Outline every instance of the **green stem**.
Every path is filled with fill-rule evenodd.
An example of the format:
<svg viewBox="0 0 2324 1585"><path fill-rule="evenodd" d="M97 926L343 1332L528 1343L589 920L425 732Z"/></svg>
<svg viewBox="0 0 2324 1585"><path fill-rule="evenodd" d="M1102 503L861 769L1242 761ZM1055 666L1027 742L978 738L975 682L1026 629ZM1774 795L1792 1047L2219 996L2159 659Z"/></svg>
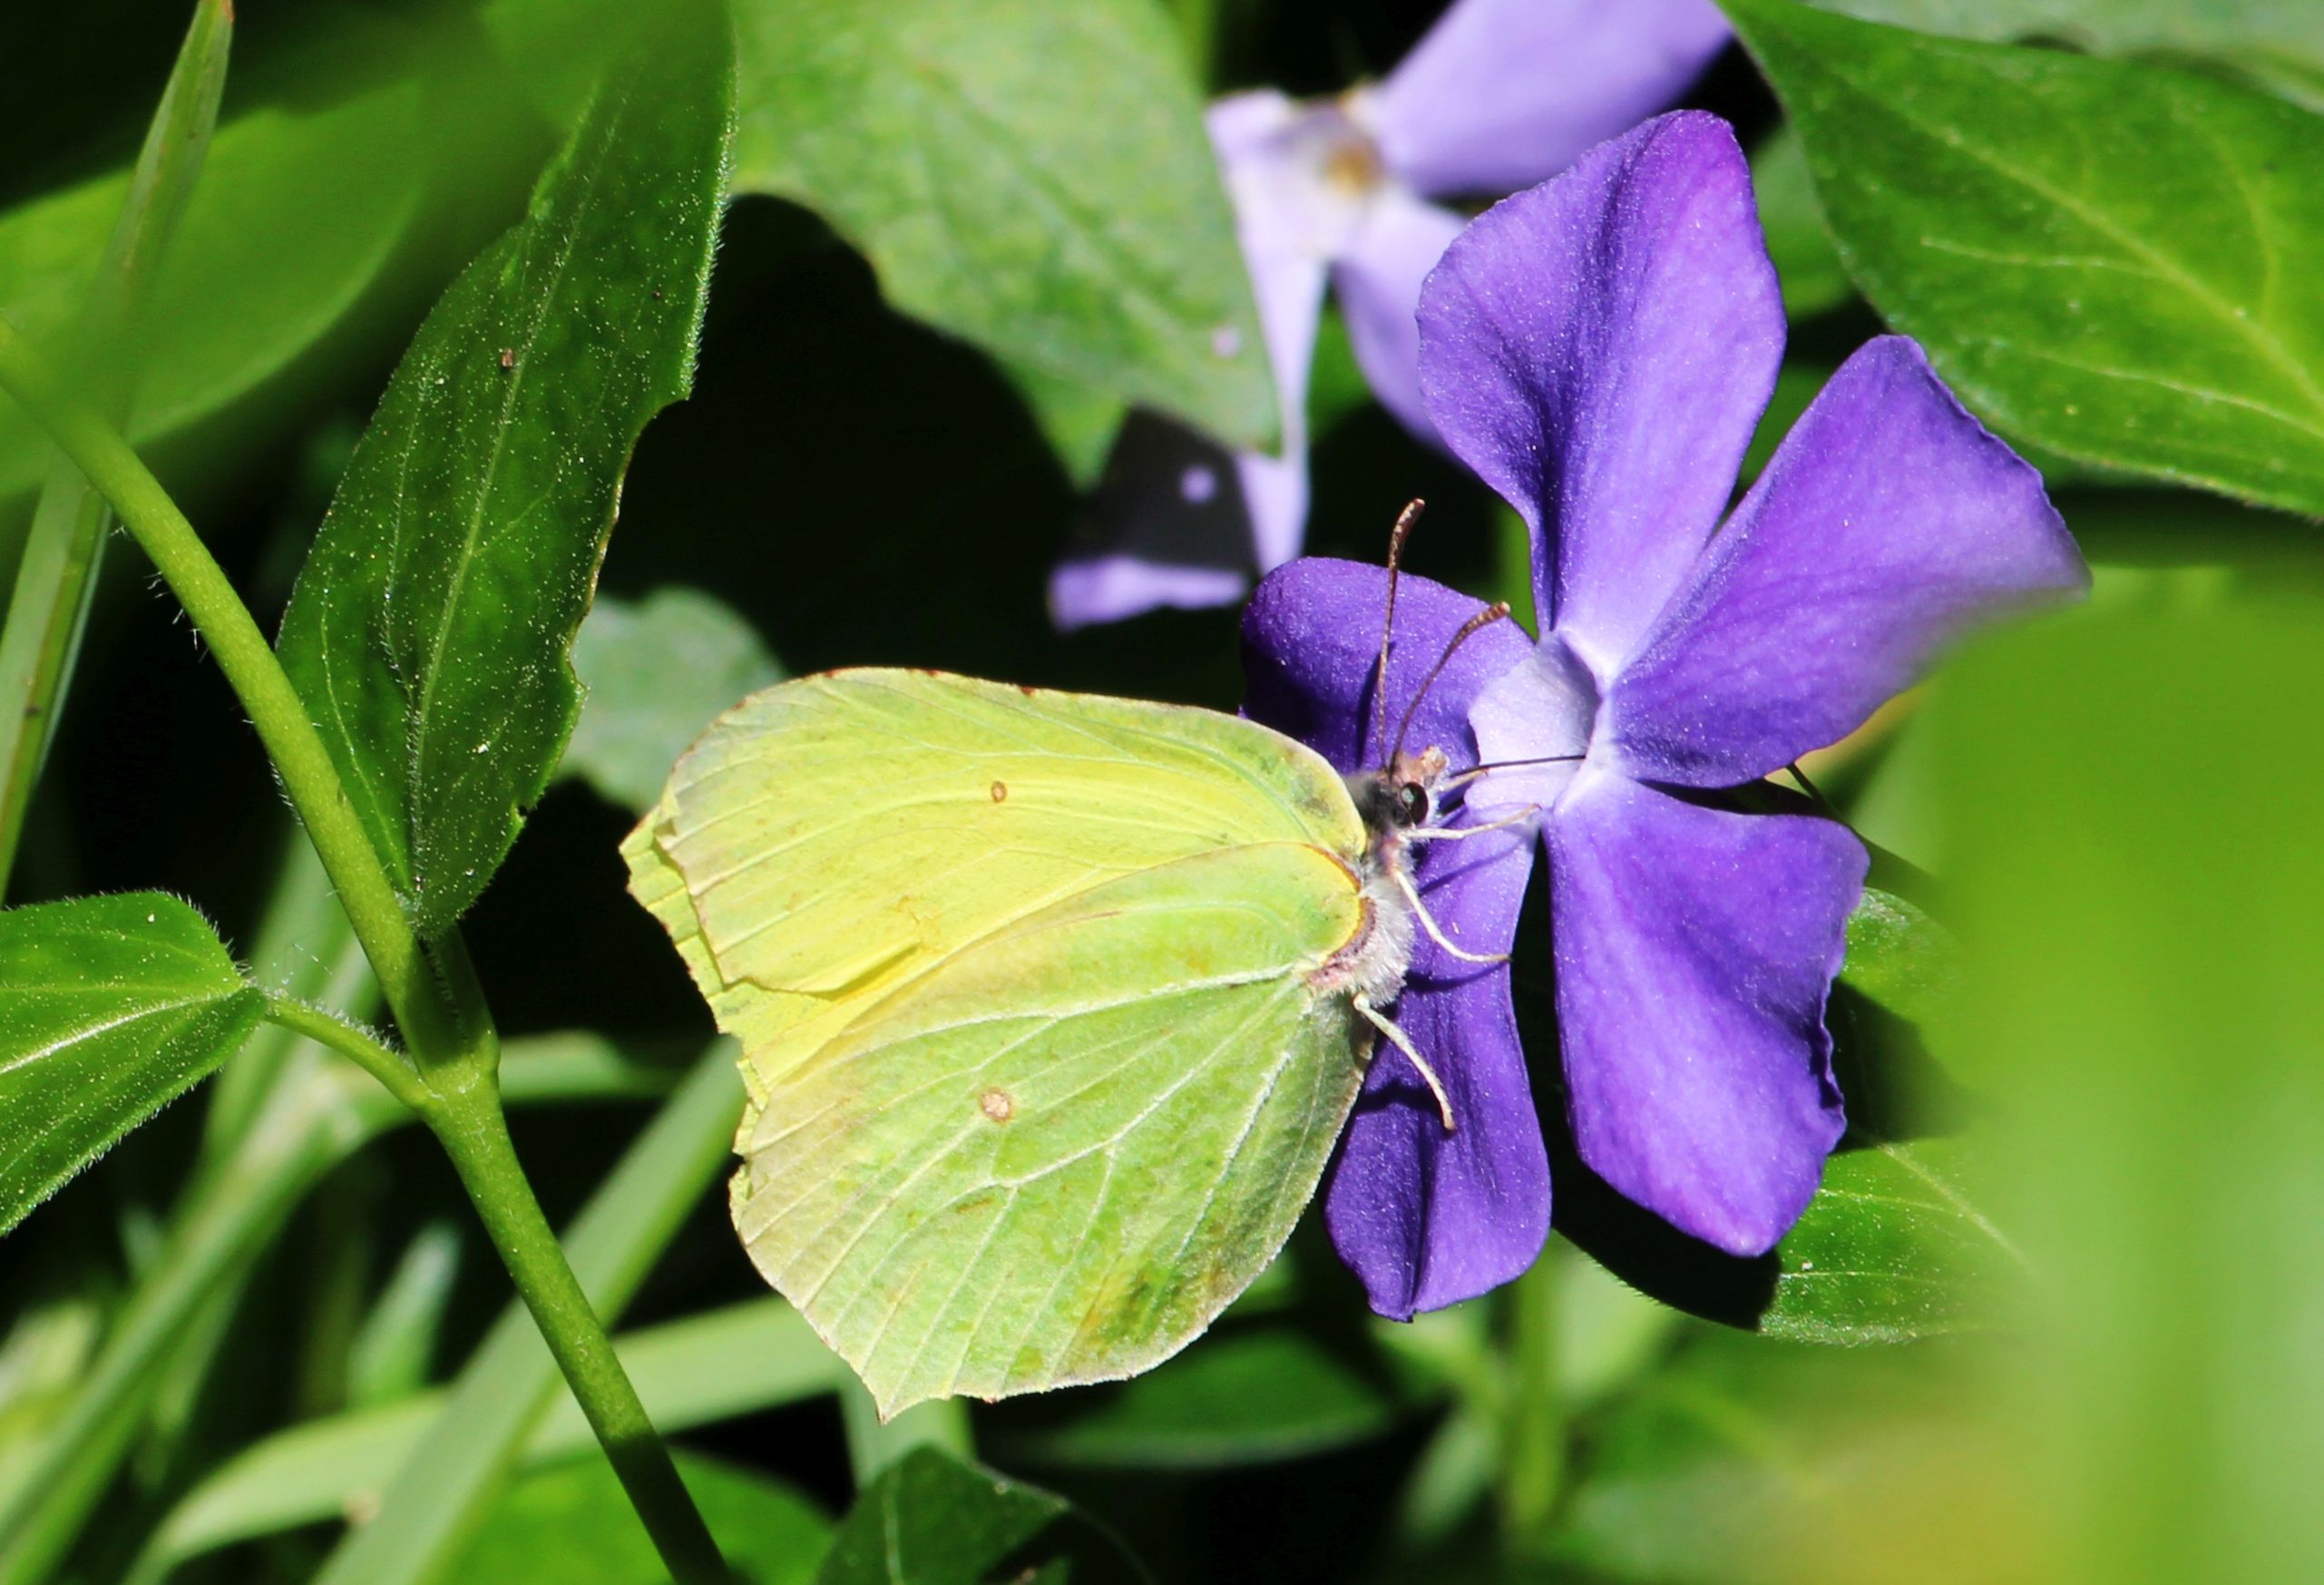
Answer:
<svg viewBox="0 0 2324 1585"><path fill-rule="evenodd" d="M415 937L388 875L353 807L330 752L250 613L184 514L112 426L63 388L45 362L5 318L0 318L0 385L22 402L109 503L169 584L217 660L266 748L337 894L411 1051L429 1101L421 1113L447 1149L486 1228L673 1575L684 1585L718 1585L728 1578L717 1549L556 1242L510 1145L495 1079L498 1039L456 931L435 943L435 964Z"/></svg>
<svg viewBox="0 0 2324 1585"><path fill-rule="evenodd" d="M102 556L108 517L105 504L68 459L57 458L44 484L0 636L0 897L5 895L39 774L69 680ZM227 0L200 0L133 171L127 198L81 318L82 341L109 377L97 399L116 423L126 415L130 391L119 349L142 306L146 286L190 194L214 129L232 34L232 10Z"/></svg>
<svg viewBox="0 0 2324 1585"><path fill-rule="evenodd" d="M442 1142L519 1291L659 1553L679 1585L724 1585L729 1578L719 1551L626 1374L593 1307L566 1258L515 1153L497 1094L488 1087L443 1095L425 1117Z"/></svg>
<svg viewBox="0 0 2324 1585"><path fill-rule="evenodd" d="M111 505L171 587L215 657L264 744L355 928L405 1038L421 1052L453 1052L466 1046L392 886L351 803L335 763L294 687L232 585L175 503L118 433L88 406L67 393L41 357L5 318L0 318L0 385L21 401Z"/></svg>
<svg viewBox="0 0 2324 1585"><path fill-rule="evenodd" d="M396 1100L424 1117L430 1116L437 1101L406 1058L387 1047L376 1035L334 1014L286 995L269 993L263 1011L266 1021L351 1059L377 1080Z"/></svg>
<svg viewBox="0 0 2324 1585"><path fill-rule="evenodd" d="M414 1585L442 1578L465 1540L493 1503L554 1388L562 1362L548 1355L538 1321L513 1306L462 1374L444 1415L388 1487L372 1521L352 1531L317 1577L317 1585ZM688 1076L594 1193L570 1228L562 1260L601 1315L619 1316L686 1214L727 1164L743 1098L735 1063L726 1050L714 1046L698 1059Z"/></svg>
<svg viewBox="0 0 2324 1585"><path fill-rule="evenodd" d="M1509 1384L1499 1495L1504 1533L1512 1552L1520 1556L1535 1549L1549 1529L1561 1493L1565 1463L1565 1429L1557 1378L1555 1263L1547 1251L1509 1289Z"/></svg>

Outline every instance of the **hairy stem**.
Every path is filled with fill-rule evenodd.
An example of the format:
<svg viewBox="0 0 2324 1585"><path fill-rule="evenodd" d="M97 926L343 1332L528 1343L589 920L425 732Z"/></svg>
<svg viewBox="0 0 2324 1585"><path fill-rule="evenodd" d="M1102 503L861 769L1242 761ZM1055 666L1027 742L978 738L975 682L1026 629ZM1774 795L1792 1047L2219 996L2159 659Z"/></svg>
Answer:
<svg viewBox="0 0 2324 1585"><path fill-rule="evenodd" d="M435 1108L435 1099L406 1058L392 1050L371 1032L328 1012L286 995L269 993L263 1015L268 1022L308 1039L356 1062L376 1079L397 1101L426 1118Z"/></svg>
<svg viewBox="0 0 2324 1585"><path fill-rule="evenodd" d="M184 514L112 426L62 386L45 362L5 318L0 318L0 385L21 401L108 502L171 587L214 655L260 737L334 885L419 1068L411 1101L444 1146L499 1253L679 1585L723 1585L728 1577L711 1537L551 1231L509 1141L496 1080L498 1037L456 932L424 949L349 799L337 766L298 692L241 600ZM334 1048L356 1058L405 1100L399 1060L348 1026L286 1002L280 1021L308 1014L335 1031Z"/></svg>

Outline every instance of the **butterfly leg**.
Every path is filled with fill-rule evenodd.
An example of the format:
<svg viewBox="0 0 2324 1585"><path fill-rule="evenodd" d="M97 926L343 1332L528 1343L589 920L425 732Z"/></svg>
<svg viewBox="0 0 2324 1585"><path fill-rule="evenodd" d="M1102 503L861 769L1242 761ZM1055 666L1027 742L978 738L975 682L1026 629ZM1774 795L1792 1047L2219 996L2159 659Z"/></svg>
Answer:
<svg viewBox="0 0 2324 1585"><path fill-rule="evenodd" d="M1440 1079L1409 1038L1400 1027L1372 1006L1367 997L1359 994L1352 1000L1355 1010L1403 1053L1426 1082L1438 1103L1443 1128L1448 1134L1455 1131L1455 1120L1449 1097Z"/></svg>
<svg viewBox="0 0 2324 1585"><path fill-rule="evenodd" d="M1509 828L1528 822L1541 813L1544 806L1537 804L1528 806L1505 817L1482 825L1469 827L1425 827L1403 832L1403 841L1412 843L1443 840L1459 840Z"/></svg>
<svg viewBox="0 0 2324 1585"><path fill-rule="evenodd" d="M1400 866L1391 866L1391 873L1425 932L1439 947L1459 961L1479 964L1496 964L1509 962L1509 954L1478 954L1463 949L1447 938L1424 905L1417 888L1409 875Z"/></svg>

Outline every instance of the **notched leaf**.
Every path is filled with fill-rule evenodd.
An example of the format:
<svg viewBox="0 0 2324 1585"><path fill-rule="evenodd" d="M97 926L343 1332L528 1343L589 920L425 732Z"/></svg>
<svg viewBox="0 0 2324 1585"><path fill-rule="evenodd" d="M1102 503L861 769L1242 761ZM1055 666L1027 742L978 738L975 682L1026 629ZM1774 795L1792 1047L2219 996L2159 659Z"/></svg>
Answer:
<svg viewBox="0 0 2324 1585"><path fill-rule="evenodd" d="M711 14L689 5L624 58L538 188L526 219L474 261L432 311L391 380L298 582L278 646L345 777L349 795L424 935L448 928L483 890L561 755L579 702L567 655L589 604L632 445L652 415L688 392L724 185L732 100L731 44Z"/></svg>

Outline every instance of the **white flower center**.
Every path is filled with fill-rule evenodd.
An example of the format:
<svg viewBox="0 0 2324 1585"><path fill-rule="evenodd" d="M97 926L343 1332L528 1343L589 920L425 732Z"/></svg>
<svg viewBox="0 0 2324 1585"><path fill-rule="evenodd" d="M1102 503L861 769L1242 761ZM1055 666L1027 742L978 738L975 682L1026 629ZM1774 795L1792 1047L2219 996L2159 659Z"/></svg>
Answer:
<svg viewBox="0 0 2324 1585"><path fill-rule="evenodd" d="M1527 657L1482 690L1468 717L1478 742L1479 764L1503 767L1482 775L1466 794L1467 807L1480 818L1494 818L1533 807L1548 809L1576 777L1590 749L1600 701L1600 690L1588 666L1554 633L1544 639Z"/></svg>
<svg viewBox="0 0 2324 1585"><path fill-rule="evenodd" d="M1225 172L1239 214L1267 217L1269 230L1313 258L1327 261L1340 256L1390 181L1376 140L1365 123L1367 100L1361 93L1292 105L1283 120L1247 157L1229 161Z"/></svg>

